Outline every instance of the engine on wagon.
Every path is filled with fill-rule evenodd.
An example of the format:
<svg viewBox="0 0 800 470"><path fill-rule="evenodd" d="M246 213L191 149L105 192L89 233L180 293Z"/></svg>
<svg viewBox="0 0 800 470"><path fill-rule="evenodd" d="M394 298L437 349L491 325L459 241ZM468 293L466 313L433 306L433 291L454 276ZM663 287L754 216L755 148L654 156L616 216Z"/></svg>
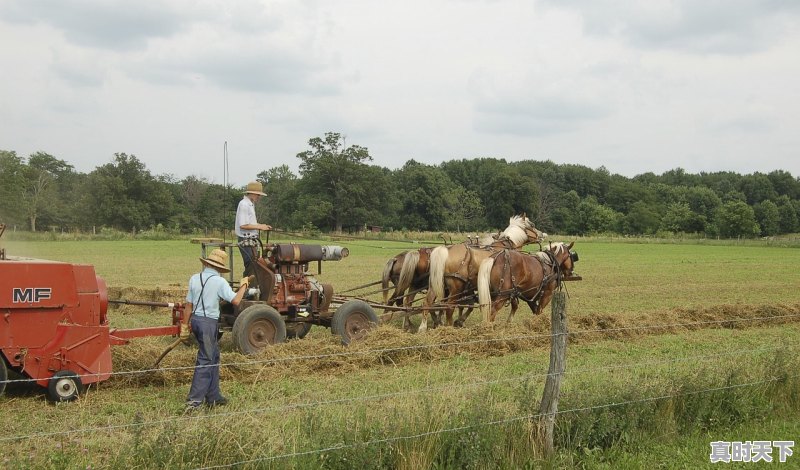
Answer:
<svg viewBox="0 0 800 470"><path fill-rule="evenodd" d="M255 282L241 303L235 308L231 305L223 305L221 311L221 322L223 326L232 327L233 338L236 348L245 353L254 353L281 336L303 338L314 324L331 327L333 313L329 309L334 294L332 285L319 282L309 270L309 264L317 262L317 273L321 273L322 261L339 261L349 255L349 249L339 246L287 243L264 245L256 261L246 273L255 277ZM285 327L285 333L280 331L281 327Z"/></svg>

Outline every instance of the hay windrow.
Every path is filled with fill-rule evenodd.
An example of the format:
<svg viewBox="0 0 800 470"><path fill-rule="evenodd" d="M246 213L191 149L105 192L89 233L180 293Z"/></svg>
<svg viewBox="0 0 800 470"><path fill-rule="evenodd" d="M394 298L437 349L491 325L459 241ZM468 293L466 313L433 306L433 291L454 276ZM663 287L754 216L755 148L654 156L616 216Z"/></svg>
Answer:
<svg viewBox="0 0 800 470"><path fill-rule="evenodd" d="M377 367L394 367L439 361L459 356L476 359L550 347L549 315L542 315L509 324L501 320L490 327L480 324L463 328L438 327L423 334L409 334L392 325L383 325L369 333L367 337L346 347L341 345L339 338L317 327L318 333L301 340L293 340L268 348L253 356L245 356L234 351L228 333L222 338L222 379L254 384L278 379L320 375L340 375ZM641 314L634 317L591 313L570 318L570 342L583 343L614 339L634 340L638 337L686 332L695 330L729 328L740 329L800 322L800 303L765 305L721 305L703 308L678 308ZM113 348L114 371L119 373L108 382L109 387L146 386L170 386L190 383L196 354L196 346L179 346L164 359L158 370L151 370L155 360L173 339L158 337L135 339L128 345Z"/></svg>

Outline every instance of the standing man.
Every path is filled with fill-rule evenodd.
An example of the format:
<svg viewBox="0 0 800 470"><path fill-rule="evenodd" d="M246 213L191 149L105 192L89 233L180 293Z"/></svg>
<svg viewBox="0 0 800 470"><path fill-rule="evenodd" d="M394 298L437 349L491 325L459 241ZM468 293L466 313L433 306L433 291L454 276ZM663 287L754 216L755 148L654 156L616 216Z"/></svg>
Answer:
<svg viewBox="0 0 800 470"><path fill-rule="evenodd" d="M255 204L259 201L261 197L266 195L263 191L263 187L261 183L256 180L247 184L246 190L243 198L239 203L237 209L235 223L235 232L237 236L237 241L244 265L244 271L245 275L250 274L249 268L251 264L255 260L256 244L255 239L257 239L259 234L259 230L272 230L272 226L265 224L259 224L256 219Z"/></svg>
<svg viewBox="0 0 800 470"><path fill-rule="evenodd" d="M226 252L215 248L207 258L199 258L204 267L201 272L193 275L189 281L189 288L186 298L187 310L191 312L191 331L189 327L189 318L182 320L180 336L184 341L188 340L190 332L194 334L199 346L193 378L187 401L187 411L196 409L204 402L209 406L225 405L229 401L220 393L219 376L220 354L218 340L218 322L220 314L219 303L221 299L238 306L249 285L249 278L241 279L237 293L232 290L228 283L220 274L230 272L227 266L228 256Z"/></svg>

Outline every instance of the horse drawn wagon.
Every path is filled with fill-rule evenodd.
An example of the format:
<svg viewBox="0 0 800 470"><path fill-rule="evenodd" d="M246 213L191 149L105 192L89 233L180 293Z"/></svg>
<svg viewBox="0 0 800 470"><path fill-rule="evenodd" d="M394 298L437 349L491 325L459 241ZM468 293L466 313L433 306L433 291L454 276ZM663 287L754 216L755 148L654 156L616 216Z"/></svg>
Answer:
<svg viewBox="0 0 800 470"><path fill-rule="evenodd" d="M403 318L405 328L410 329L409 316L421 314L422 320L419 330L425 332L429 312L445 312L449 326L453 326L452 313L454 308L459 308L459 318L454 324L461 326L475 304L478 268L482 261L495 259L506 250L516 250L527 244L541 242L544 235L524 215L512 217L506 230L479 242L470 241L448 247L426 248L402 254L388 261L382 279L336 294L332 285L319 282L309 271L310 263L316 262L318 275L322 270L322 261L339 261L349 255L349 249L340 246L287 243L264 243L255 238L249 245L255 260L245 274L254 276L255 282L238 306L222 302L219 328L232 331L232 343L241 353L252 354L271 344L280 343L288 338L303 338L313 325L327 327L346 344L363 336L369 329L382 322L398 317ZM541 286L572 279L572 267L577 256L561 256L558 262L545 264L558 278L543 274L538 281ZM209 248L225 249L229 254L230 272L228 281L234 288L233 261L236 244L210 239L198 239L204 258ZM549 301L552 287L523 299L537 312ZM413 306L414 294L425 290L429 291L422 305ZM515 306L518 296L506 295L493 304L510 299ZM369 295L383 293L383 303L370 300ZM370 292L363 290L382 283L382 289ZM395 284L394 293L389 297L389 281ZM434 315L434 327L439 323L439 317ZM455 262L456 268L447 266Z"/></svg>

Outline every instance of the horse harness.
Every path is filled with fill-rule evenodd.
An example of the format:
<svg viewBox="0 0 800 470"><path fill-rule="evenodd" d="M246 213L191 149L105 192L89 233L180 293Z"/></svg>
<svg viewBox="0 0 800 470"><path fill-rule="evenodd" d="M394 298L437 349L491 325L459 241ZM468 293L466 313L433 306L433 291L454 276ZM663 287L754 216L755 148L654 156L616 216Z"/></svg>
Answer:
<svg viewBox="0 0 800 470"><path fill-rule="evenodd" d="M548 285L553 279L556 279L559 290L562 285L563 273L560 264L553 253L549 251L541 251L531 255L534 258L541 264L543 273L542 279L535 294L529 298L524 295L535 288L520 290L517 284L515 276L511 272L511 268L507 248L502 253L504 258L503 275L500 279L499 285L503 286L506 275L511 275L512 288L507 291L501 291L497 290L492 293L496 296L508 294L510 299L521 298L527 302L538 302L543 292L544 286Z"/></svg>
<svg viewBox="0 0 800 470"><path fill-rule="evenodd" d="M464 256L461 261L459 269L455 272L447 273L443 274L445 278L454 278L465 284L459 296L466 299L473 295L476 288L471 281L471 266L472 250L479 250L491 252L490 257L496 259L497 256L513 247L513 243L509 238L505 237L490 245L480 246L476 246L465 242L466 248ZM466 264L466 277L460 273ZM502 244L502 247L492 246L497 243ZM448 298L453 297L450 294Z"/></svg>

